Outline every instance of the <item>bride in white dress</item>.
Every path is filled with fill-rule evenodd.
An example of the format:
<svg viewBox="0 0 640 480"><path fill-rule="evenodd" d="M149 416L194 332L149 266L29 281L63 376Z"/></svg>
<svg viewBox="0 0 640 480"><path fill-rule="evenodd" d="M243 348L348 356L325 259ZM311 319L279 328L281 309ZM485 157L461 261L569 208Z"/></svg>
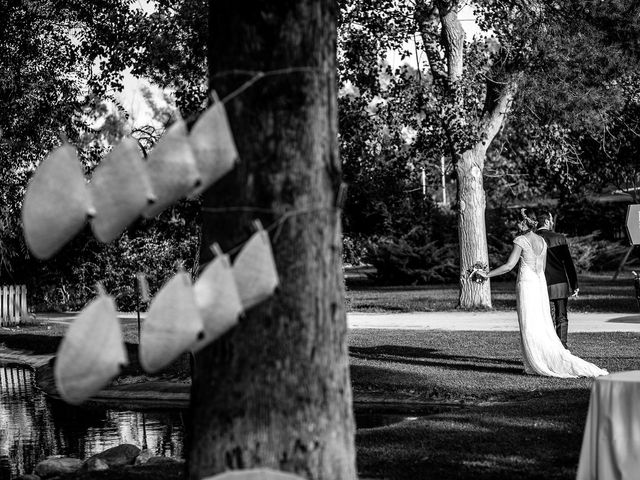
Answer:
<svg viewBox="0 0 640 480"><path fill-rule="evenodd" d="M538 225L533 214L523 209L518 226L520 233L514 240L514 246L507 263L487 273L477 272L482 278L491 278L511 271L520 259L520 264L516 286L517 312L520 330L521 346L525 373L567 378L580 377L594 377L608 374L607 370L602 369L572 354L563 346L554 329L551 314L547 288L544 272L546 260L547 245L543 238L532 231Z"/></svg>

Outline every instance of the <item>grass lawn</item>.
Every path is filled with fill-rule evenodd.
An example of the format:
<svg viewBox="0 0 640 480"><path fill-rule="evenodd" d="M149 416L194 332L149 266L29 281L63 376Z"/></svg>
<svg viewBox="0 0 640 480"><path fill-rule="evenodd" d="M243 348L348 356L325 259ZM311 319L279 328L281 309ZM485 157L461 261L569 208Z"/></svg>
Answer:
<svg viewBox="0 0 640 480"><path fill-rule="evenodd" d="M359 430L357 436L358 465L361 476L368 478L403 479L575 479L592 379L560 379L525 375L521 365L518 332L470 332L354 330L349 335L352 382L356 399L361 395L388 397L392 394L399 399L441 402L453 405L449 411L431 415L407 414L408 419L385 427ZM569 339L572 352L613 372L640 369L640 333L592 333L588 334L571 334Z"/></svg>
<svg viewBox="0 0 640 480"><path fill-rule="evenodd" d="M361 277L353 281L347 280L346 298L348 311L367 312L408 312L431 311L451 311L456 309L458 297L458 286L453 284L418 286L400 286L378 287L368 285ZM613 272L584 275L579 275L580 295L570 301L570 310L578 312L603 312L634 313L638 312L638 304L635 298L635 292L630 272L622 272L616 281L611 280ZM492 279L492 303L495 310L516 310L515 294L515 280L497 281Z"/></svg>

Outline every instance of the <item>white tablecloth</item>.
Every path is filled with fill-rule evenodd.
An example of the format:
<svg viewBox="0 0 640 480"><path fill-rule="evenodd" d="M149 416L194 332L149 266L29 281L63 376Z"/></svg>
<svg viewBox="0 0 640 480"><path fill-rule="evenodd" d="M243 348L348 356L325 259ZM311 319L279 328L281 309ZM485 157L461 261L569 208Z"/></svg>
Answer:
<svg viewBox="0 0 640 480"><path fill-rule="evenodd" d="M577 473L577 480L640 480L640 371L627 371L596 378L591 391L590 402Z"/></svg>

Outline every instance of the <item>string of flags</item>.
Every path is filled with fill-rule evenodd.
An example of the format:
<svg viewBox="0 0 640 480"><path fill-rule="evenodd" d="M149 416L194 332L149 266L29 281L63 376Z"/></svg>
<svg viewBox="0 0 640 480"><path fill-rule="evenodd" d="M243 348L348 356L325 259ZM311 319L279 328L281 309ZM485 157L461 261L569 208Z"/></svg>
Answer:
<svg viewBox="0 0 640 480"><path fill-rule="evenodd" d="M89 222L96 238L105 243L115 240L137 217L153 218L184 196L200 194L234 167L238 155L223 105L214 94L212 106L203 113L189 133L183 120L179 119L167 130L144 162L135 140L129 137L115 147L96 169L89 183L85 179L75 148L66 142L43 161L29 183L22 208L23 226L26 243L33 255L41 259L50 258L78 233ZM139 358L142 366L149 374L159 371L186 351L197 352L235 326L242 312L268 299L279 285L279 279L268 234L256 220L256 230L232 262L216 243L211 247L215 256L193 284L189 275L181 269L165 284L152 300L140 335ZM98 296L86 305L68 329L58 351L54 368L54 378L61 397L70 404L81 404L111 382L128 362L114 299L98 284ZM222 473L205 480L301 480L300 476L268 469L252 469ZM139 273L138 280L143 297L149 298L147 280ZM231 95L235 95L251 84L253 79ZM290 212L277 222L282 222L297 212Z"/></svg>
<svg viewBox="0 0 640 480"><path fill-rule="evenodd" d="M184 121L180 118L165 132L145 161L136 140L130 137L125 138L109 153L95 170L89 182L85 177L75 148L67 142L51 152L38 167L27 187L22 208L23 229L27 246L34 256L41 259L49 259L78 233L88 221L96 238L104 244L114 240L139 217L152 218L183 197L200 194L232 169L238 160L238 154L223 104L214 96L214 103L200 116L189 133Z"/></svg>
<svg viewBox="0 0 640 480"><path fill-rule="evenodd" d="M224 107L214 94L214 103L200 117L189 133L183 120L179 119L166 131L145 161L135 139L126 138L109 153L95 170L90 181L86 179L75 148L67 142L51 152L39 166L28 185L22 207L23 230L28 248L39 259L49 259L89 223L96 238L105 243L115 240L138 217L152 218L181 198L201 193L233 168L238 156ZM139 353L140 365L149 373L159 372L184 352L200 350L236 325L242 313L269 298L280 284L269 237L259 221L255 221L255 232L241 248L233 263L217 244L212 247L215 256L192 285L190 275L180 269L153 298L140 334ZM54 378L61 397L70 404L80 404L109 384L128 362L114 300L99 284L97 297L86 305L68 329L60 345L54 367ZM139 278L143 293L146 282Z"/></svg>
<svg viewBox="0 0 640 480"><path fill-rule="evenodd" d="M234 327L243 312L269 298L280 284L271 246L267 233L257 221L257 230L244 245L232 264L217 244L212 247L217 256L205 268L194 284L186 271L180 270L160 289L152 300L141 333L139 347L139 361L144 370L152 374L161 370L186 351L197 352ZM97 297L84 308L70 326L59 348L54 368L54 377L58 391L63 399L70 404L80 404L108 385L128 362L114 300L99 285Z"/></svg>

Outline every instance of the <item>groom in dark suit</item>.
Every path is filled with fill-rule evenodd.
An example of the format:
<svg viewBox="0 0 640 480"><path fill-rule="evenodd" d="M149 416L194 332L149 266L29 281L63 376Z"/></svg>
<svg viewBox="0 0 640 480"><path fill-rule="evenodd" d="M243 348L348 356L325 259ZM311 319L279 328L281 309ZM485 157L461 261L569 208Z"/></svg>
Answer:
<svg viewBox="0 0 640 480"><path fill-rule="evenodd" d="M554 316L554 324L557 334L563 344L567 349L567 334L568 328L567 305L569 296L577 296L579 290L577 275L571 256L565 235L553 231L554 223L553 215L547 210L540 210L537 216L539 228L536 233L544 238L548 246L547 252L545 274L550 301L553 306Z"/></svg>

